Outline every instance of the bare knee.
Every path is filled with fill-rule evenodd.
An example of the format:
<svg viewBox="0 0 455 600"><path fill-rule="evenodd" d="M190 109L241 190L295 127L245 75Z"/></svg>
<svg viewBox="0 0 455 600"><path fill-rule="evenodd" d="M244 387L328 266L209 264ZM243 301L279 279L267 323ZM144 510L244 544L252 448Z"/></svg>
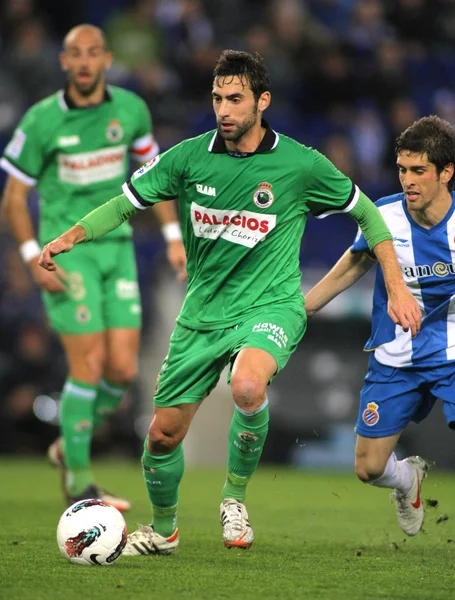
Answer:
<svg viewBox="0 0 455 600"><path fill-rule="evenodd" d="M166 427L166 425L162 424L155 419L153 419L148 432L147 449L153 455L162 455L171 453L183 440L186 432L183 428L177 427Z"/></svg>
<svg viewBox="0 0 455 600"><path fill-rule="evenodd" d="M127 386L137 377L138 371L136 361L129 363L127 361L118 363L110 361L104 367L103 375L107 380L122 386Z"/></svg>
<svg viewBox="0 0 455 600"><path fill-rule="evenodd" d="M254 411L263 403L265 396L265 390L263 384L259 378L252 375L246 375L238 374L232 377L231 382L231 388L233 397L235 402L238 407L246 411Z"/></svg>
<svg viewBox="0 0 455 600"><path fill-rule="evenodd" d="M387 462L378 457L372 457L364 456L360 457L356 456L355 465L355 472L360 481L366 483L370 483L382 476L385 470Z"/></svg>
<svg viewBox="0 0 455 600"><path fill-rule="evenodd" d="M102 353L98 351L94 351L92 352L88 352L82 355L79 355L75 358L69 355L70 371L70 376L77 380L97 385L103 371L103 365L104 357Z"/></svg>

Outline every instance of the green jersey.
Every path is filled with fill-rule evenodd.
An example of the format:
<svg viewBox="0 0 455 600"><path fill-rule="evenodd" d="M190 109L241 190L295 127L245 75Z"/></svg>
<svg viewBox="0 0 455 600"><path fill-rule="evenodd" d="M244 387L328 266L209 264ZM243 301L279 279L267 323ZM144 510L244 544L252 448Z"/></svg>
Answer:
<svg viewBox="0 0 455 600"><path fill-rule="evenodd" d="M267 128L261 144L254 153L228 152L220 135L213 131L181 143L141 167L123 187L124 193L138 209L166 199L178 198L183 238L187 254L188 288L178 323L193 329L208 330L233 326L253 312L266 306L286 302L295 302L301 309L303 304L299 258L301 240L309 212L320 218L332 213L347 212L354 207L359 196L359 189L323 155Z"/></svg>
<svg viewBox="0 0 455 600"><path fill-rule="evenodd" d="M5 150L0 165L11 175L31 186L36 184L40 197L40 214L39 237L42 244L49 242L69 228L80 218L106 201L110 197L118 195L129 170L129 153L142 164L157 154L158 148L151 134L151 119L146 104L136 94L118 87L107 86L103 103L93 107L83 108L74 106L66 92L61 90L36 104L26 113ZM108 236L120 238L131 237L131 227L126 223Z"/></svg>

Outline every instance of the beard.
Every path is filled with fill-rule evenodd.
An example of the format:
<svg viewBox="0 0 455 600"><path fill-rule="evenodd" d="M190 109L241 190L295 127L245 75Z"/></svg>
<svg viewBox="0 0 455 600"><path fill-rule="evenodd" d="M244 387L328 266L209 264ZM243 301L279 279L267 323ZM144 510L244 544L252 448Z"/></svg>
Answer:
<svg viewBox="0 0 455 600"><path fill-rule="evenodd" d="M102 76L99 74L93 81L92 83L82 84L82 85L77 81L75 77L71 77L71 82L74 87L81 96L86 97L91 96L96 89L100 82Z"/></svg>
<svg viewBox="0 0 455 600"><path fill-rule="evenodd" d="M229 141L237 142L249 131L253 128L257 121L257 117L258 109L256 104L251 114L247 117L244 120L241 124L235 126L235 128L231 131L226 132L221 129L221 124L219 121L217 125L218 132L223 139Z"/></svg>

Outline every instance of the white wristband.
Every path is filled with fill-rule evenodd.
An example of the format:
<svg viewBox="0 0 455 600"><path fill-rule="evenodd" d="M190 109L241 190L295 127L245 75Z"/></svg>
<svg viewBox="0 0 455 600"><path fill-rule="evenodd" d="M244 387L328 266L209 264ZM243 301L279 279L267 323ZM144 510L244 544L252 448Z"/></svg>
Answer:
<svg viewBox="0 0 455 600"><path fill-rule="evenodd" d="M33 259L41 254L41 250L38 243L35 239L31 239L19 245L19 251L24 262L27 263Z"/></svg>
<svg viewBox="0 0 455 600"><path fill-rule="evenodd" d="M166 242L170 242L180 240L182 240L182 235L179 223L176 221L162 225L161 230L164 238Z"/></svg>

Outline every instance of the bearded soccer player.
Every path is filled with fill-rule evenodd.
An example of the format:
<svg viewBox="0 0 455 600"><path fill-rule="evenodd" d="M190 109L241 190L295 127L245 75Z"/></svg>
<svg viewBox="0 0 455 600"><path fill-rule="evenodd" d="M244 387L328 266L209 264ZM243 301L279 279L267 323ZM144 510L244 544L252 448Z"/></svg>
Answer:
<svg viewBox="0 0 455 600"><path fill-rule="evenodd" d="M96 239L119 225L130 216L162 200L177 197L188 264L189 287L158 378L153 418L144 446L142 466L153 513L153 524L139 528L129 536L125 554L168 554L178 546L177 511L179 484L184 471L183 440L200 404L214 388L225 365L230 367L229 377L235 408L229 434L227 475L221 496L220 516L225 547L250 548L254 537L244 502L247 485L258 464L267 433L269 416L266 387L285 365L305 332L306 318L300 280L299 252L308 212L322 218L330 213L347 212L358 222L384 269L390 300L390 313L395 321L416 334L419 327L420 310L404 284L395 256L390 233L377 209L355 185L319 153L275 132L262 117L270 102L268 71L259 55L229 50L223 52L214 67L212 98L218 129L181 143L137 171L123 187L123 194L104 204L43 249L39 264L52 271L57 267L52 257L71 250L75 244Z"/></svg>
<svg viewBox="0 0 455 600"><path fill-rule="evenodd" d="M360 397L360 405L356 428L357 434L355 469L360 480L378 487L393 488L398 520L403 532L415 536L421 529L424 517L421 486L429 464L416 455L398 461L394 451L403 430L410 421L420 422L428 415L439 398L449 427L455 429L455 198L453 194L455 161L455 131L449 123L433 115L417 120L397 138L395 150L402 192L378 200L377 205L393 236L394 244L406 285L418 302L423 315L421 332L414 340L409 333L397 327L387 314L387 298L382 270L377 270L373 305L371 337L364 348L370 352L369 367ZM359 233L352 246L325 277L308 293L306 306L309 315L318 311L333 298L361 278L376 262L376 252L369 248L363 234Z"/></svg>
<svg viewBox="0 0 455 600"><path fill-rule="evenodd" d="M0 165L9 173L3 199L7 217L23 258L41 289L51 326L58 332L68 360L69 372L61 397L61 437L50 448L49 457L62 468L64 492L68 503L91 497L101 498L122 510L129 509L129 502L96 486L90 463L91 435L116 409L137 371L141 311L131 227L126 223L96 243L97 252L93 254L88 246L79 246L76 252L60 258L57 271L47 272L38 266L40 247L36 240L27 206L27 196L31 187L36 186L40 195L39 239L42 245L48 243L62 230L118 192L128 173L129 154L141 164L154 158L159 150L152 135L150 114L144 102L136 95L126 90L105 84L104 74L111 64L112 56L107 50L102 30L90 25L82 25L70 30L64 41L61 63L68 76L66 88L34 105L23 118L6 149ZM174 203L161 204L157 214L168 242L168 256L171 263L183 276L185 272L185 256Z"/></svg>

